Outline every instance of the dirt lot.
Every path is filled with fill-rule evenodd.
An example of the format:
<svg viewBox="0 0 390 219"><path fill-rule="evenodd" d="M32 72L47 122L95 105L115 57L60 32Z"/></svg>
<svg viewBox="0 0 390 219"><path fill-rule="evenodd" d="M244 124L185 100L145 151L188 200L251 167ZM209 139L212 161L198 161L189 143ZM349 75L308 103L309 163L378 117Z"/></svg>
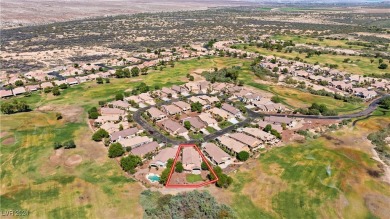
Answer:
<svg viewBox="0 0 390 219"><path fill-rule="evenodd" d="M84 112L83 108L74 106L60 106L50 105L47 105L37 108L37 111L46 112L58 112L62 114L63 119L65 122L78 123L83 122L82 119L82 115Z"/></svg>
<svg viewBox="0 0 390 219"><path fill-rule="evenodd" d="M388 218L388 217L390 214L390 197L382 195L367 195L365 198L365 203L370 210L370 211L375 212L375 214L381 218Z"/></svg>

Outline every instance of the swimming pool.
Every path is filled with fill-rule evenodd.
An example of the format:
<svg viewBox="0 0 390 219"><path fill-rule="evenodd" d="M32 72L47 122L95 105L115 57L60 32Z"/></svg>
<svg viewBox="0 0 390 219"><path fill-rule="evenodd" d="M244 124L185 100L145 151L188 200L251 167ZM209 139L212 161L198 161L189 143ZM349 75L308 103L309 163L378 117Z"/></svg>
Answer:
<svg viewBox="0 0 390 219"><path fill-rule="evenodd" d="M160 176L156 174L150 173L148 174L147 174L146 178L152 183L154 183L159 182L160 178Z"/></svg>

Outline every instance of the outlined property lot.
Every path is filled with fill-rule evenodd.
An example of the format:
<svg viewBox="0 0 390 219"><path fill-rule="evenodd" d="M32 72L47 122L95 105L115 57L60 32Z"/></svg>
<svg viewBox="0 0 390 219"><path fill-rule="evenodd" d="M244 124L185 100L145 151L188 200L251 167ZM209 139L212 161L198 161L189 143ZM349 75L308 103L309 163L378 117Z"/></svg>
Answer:
<svg viewBox="0 0 390 219"><path fill-rule="evenodd" d="M211 184L212 184L218 181L218 178L216 174L211 166L208 161L198 147L194 144L180 144L177 151L171 170L165 187L168 188L197 188ZM202 160L207 166L214 179L213 180L205 181L200 182L202 183L192 184L181 184L173 183L171 182L172 178L172 174L173 175L175 171L175 167L179 160L179 157L181 157L182 149L189 148L193 147L199 154Z"/></svg>

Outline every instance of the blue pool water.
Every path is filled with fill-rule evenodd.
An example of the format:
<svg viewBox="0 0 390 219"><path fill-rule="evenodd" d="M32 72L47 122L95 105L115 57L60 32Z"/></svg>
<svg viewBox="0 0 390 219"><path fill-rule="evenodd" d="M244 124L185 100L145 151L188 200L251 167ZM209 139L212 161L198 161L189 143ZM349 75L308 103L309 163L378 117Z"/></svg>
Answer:
<svg viewBox="0 0 390 219"><path fill-rule="evenodd" d="M148 178L152 183L155 182L159 182L160 178L160 176L158 175L152 174L154 175L149 175Z"/></svg>

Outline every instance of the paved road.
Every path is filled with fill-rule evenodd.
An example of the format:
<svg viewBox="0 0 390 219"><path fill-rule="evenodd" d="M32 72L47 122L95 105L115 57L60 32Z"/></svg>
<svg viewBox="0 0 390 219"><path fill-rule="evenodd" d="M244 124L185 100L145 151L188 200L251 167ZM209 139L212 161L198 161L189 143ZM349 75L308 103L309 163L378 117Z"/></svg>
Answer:
<svg viewBox="0 0 390 219"><path fill-rule="evenodd" d="M204 142L217 138L217 137L230 132L239 127L246 126L244 125L248 124L256 118L267 116L287 117L296 118L319 119L348 119L360 117L367 116L373 112L378 106L381 99L385 98L390 96L389 93L383 96L372 101L366 109L355 113L337 116L329 116L311 115L289 114L279 114L263 113L255 112L251 110L247 109L248 115L246 119L236 124L206 136L203 139ZM142 113L154 106L148 106L140 109L133 114L133 119L148 132L155 138L165 143L170 144L177 145L183 143L193 143L200 142L197 140L192 140L188 141L184 140L170 138L162 134L154 127L142 118ZM177 99L171 99L173 100L163 102L155 105L156 106L164 105L179 100ZM187 97L205 95L203 94L195 94Z"/></svg>

